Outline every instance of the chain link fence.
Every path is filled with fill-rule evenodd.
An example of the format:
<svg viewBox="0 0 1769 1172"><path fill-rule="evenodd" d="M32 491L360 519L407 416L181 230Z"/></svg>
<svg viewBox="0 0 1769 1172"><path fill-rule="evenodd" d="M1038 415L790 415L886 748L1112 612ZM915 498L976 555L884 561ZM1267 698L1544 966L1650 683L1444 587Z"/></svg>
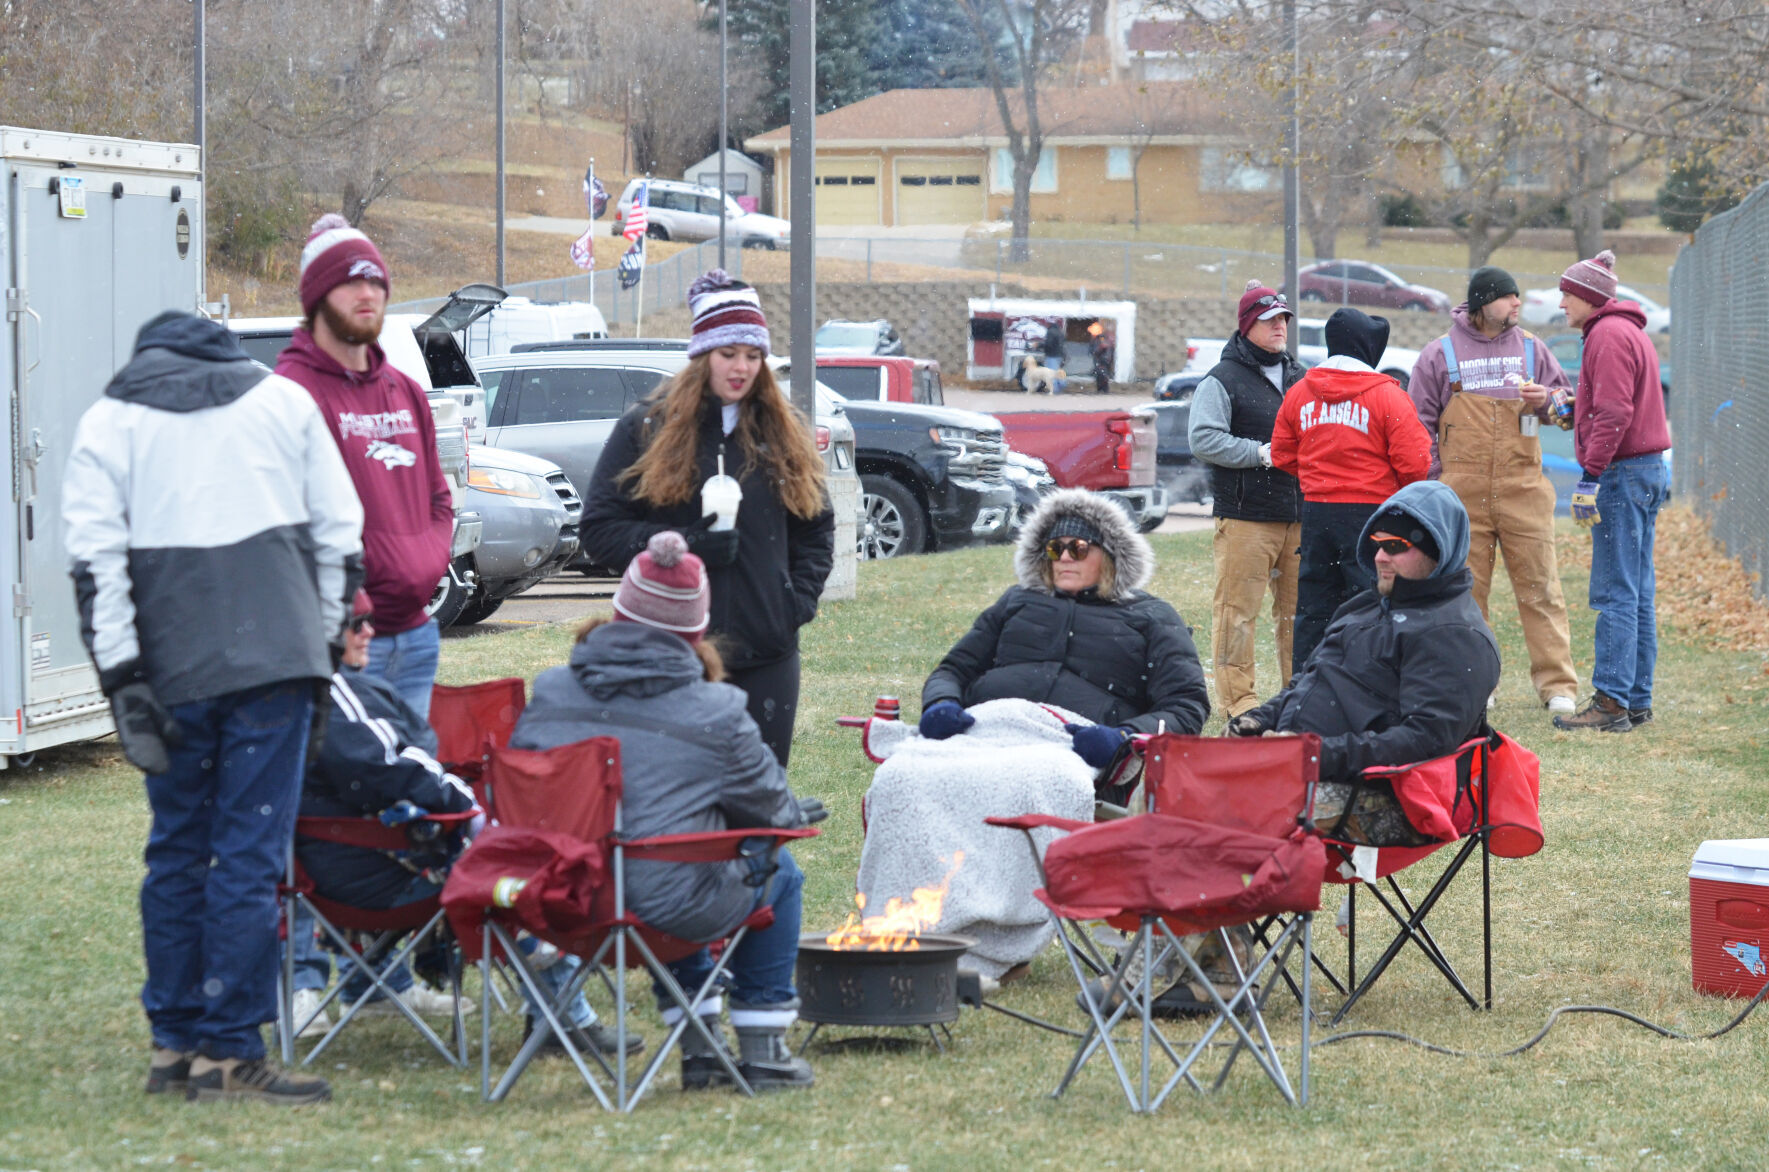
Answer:
<svg viewBox="0 0 1769 1172"><path fill-rule="evenodd" d="M1671 282L1674 388L1668 400L1673 440L1673 490L1683 503L1711 522L1716 539L1756 577L1755 591L1762 597L1769 558L1769 406L1765 399L1764 355L1769 352L1769 185L1757 188L1741 205L1708 221L1677 259Z"/></svg>

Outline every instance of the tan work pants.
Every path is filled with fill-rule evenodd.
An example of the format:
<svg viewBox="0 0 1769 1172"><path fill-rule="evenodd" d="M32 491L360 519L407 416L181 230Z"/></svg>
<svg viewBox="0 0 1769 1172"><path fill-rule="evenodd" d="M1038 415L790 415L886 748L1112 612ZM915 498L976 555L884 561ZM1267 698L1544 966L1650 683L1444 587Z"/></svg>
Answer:
<svg viewBox="0 0 1769 1172"><path fill-rule="evenodd" d="M1501 551L1513 587L1530 662L1532 684L1543 704L1556 695L1576 696L1578 685L1572 662L1567 610L1558 572L1554 544L1555 491L1542 471L1539 439L1521 434L1522 402L1466 393L1454 393L1440 417L1439 451L1442 462L1441 480L1455 491L1469 514L1471 532L1468 564L1473 574L1473 595L1486 617L1496 551Z"/></svg>
<svg viewBox="0 0 1769 1172"><path fill-rule="evenodd" d="M1300 535L1300 523L1263 522L1216 518L1213 546L1215 581L1212 615L1212 653L1218 703L1229 719L1259 705L1264 698L1255 690L1256 620L1268 586L1272 595L1272 611L1281 681L1273 694L1288 684L1292 675L1292 639L1297 600Z"/></svg>

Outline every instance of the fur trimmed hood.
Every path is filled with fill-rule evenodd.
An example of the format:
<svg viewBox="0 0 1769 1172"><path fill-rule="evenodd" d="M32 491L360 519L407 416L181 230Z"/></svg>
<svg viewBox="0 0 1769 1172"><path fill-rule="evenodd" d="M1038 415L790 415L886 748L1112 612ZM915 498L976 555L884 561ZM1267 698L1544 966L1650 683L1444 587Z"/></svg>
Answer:
<svg viewBox="0 0 1769 1172"><path fill-rule="evenodd" d="M1064 489L1048 494L1021 528L1013 559L1017 578L1024 588L1048 594L1054 592L1040 571L1044 560L1043 547L1058 519L1065 515L1078 515L1102 534L1102 546L1114 562L1115 582L1109 600L1118 601L1146 588L1153 575L1156 561L1151 547L1124 510L1109 497L1082 489Z"/></svg>

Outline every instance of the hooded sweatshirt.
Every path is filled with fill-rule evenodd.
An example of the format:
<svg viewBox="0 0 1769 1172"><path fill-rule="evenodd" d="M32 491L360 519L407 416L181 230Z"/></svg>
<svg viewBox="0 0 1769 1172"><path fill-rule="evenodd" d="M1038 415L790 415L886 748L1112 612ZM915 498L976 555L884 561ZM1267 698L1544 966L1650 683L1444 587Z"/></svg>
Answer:
<svg viewBox="0 0 1769 1172"><path fill-rule="evenodd" d="M1452 387L1442 338L1432 341L1423 348L1411 374L1407 390L1421 422L1431 439L1433 472L1438 471L1438 422L1453 393L1461 392L1504 400L1519 400L1519 385L1526 373L1526 339L1532 336L1516 325L1489 339L1471 321L1466 302L1451 310L1452 323L1447 337L1456 357L1460 385ZM1533 382L1552 389L1570 389L1573 384L1547 346L1535 341ZM1545 410L1537 414L1546 420Z"/></svg>
<svg viewBox="0 0 1769 1172"><path fill-rule="evenodd" d="M548 749L597 736L614 735L621 743L622 833L628 838L766 827L790 829L805 823L783 771L748 714L746 694L730 684L706 682L701 661L686 639L636 622L612 622L596 628L573 648L568 664L541 673L509 743L519 749ZM626 866L628 908L645 922L684 939L704 942L729 933L751 910L755 896L744 862L698 863L629 861Z"/></svg>
<svg viewBox="0 0 1769 1172"><path fill-rule="evenodd" d="M433 417L426 395L414 381L388 363L379 344L370 344L367 371L349 371L319 347L308 330L298 327L279 359L276 371L304 387L316 402L341 454L362 503L365 585L373 603L377 635L393 635L419 627L428 620L424 610L448 566L452 540L453 500L437 451Z"/></svg>
<svg viewBox="0 0 1769 1172"><path fill-rule="evenodd" d="M1440 559L1425 579L1397 578L1388 596L1373 588L1355 596L1338 610L1317 648L1289 687L1255 712L1264 724L1281 732L1314 732L1322 737L1321 779L1343 780L1370 766L1419 762L1446 755L1484 730L1487 699L1498 682L1500 659L1496 642L1471 595L1472 574L1466 565L1470 529L1467 513L1452 489L1436 481L1424 481L1401 488L1376 511L1360 535L1357 557L1365 571L1376 576L1370 533L1396 525L1380 515L1396 507L1418 521L1439 548Z"/></svg>
<svg viewBox="0 0 1769 1172"><path fill-rule="evenodd" d="M1386 499L1403 486L1424 478L1429 472L1431 443L1406 393L1394 379L1351 357L1333 357L1308 372L1287 394L1274 426L1270 448L1273 466L1299 478L1305 501L1328 503L1375 503Z"/></svg>
<svg viewBox="0 0 1769 1172"><path fill-rule="evenodd" d="M1634 302L1611 300L1596 310L1583 326L1584 346L1574 413L1575 454L1588 479L1597 479L1615 461L1664 451L1671 446L1656 350L1644 332L1646 317Z"/></svg>
<svg viewBox="0 0 1769 1172"><path fill-rule="evenodd" d="M106 693L141 679L169 706L296 679L325 679L331 672L326 643L337 638L360 577L361 509L337 451L310 397L291 381L267 373L245 356L227 327L191 314L167 312L142 327L132 357L79 422L64 472L62 522L84 637Z"/></svg>

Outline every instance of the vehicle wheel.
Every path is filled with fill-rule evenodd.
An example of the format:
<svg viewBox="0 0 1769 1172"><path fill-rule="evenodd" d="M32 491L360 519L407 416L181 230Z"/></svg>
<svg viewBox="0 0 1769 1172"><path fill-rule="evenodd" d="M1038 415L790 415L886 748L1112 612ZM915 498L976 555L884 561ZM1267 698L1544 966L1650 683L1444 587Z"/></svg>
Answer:
<svg viewBox="0 0 1769 1172"><path fill-rule="evenodd" d="M490 599L476 592L462 611L455 625L466 626L480 623L491 617L501 606L504 599Z"/></svg>
<svg viewBox="0 0 1769 1172"><path fill-rule="evenodd" d="M469 558L464 557L457 560L440 581L425 612L437 621L439 628L446 629L456 623L471 600L474 592L473 588L466 584L473 565Z"/></svg>
<svg viewBox="0 0 1769 1172"><path fill-rule="evenodd" d="M1409 385L1410 379L1409 372L1396 368L1382 371L1381 373L1388 375L1396 380L1404 391Z"/></svg>
<svg viewBox="0 0 1769 1172"><path fill-rule="evenodd" d="M1300 295L1300 300L1307 302L1326 302L1325 294L1316 289L1309 289L1303 291Z"/></svg>
<svg viewBox="0 0 1769 1172"><path fill-rule="evenodd" d="M861 517L856 546L861 557L869 560L890 558L923 552L926 542L927 524L921 507L910 490L887 475L861 475Z"/></svg>
<svg viewBox="0 0 1769 1172"><path fill-rule="evenodd" d="M1146 534L1154 532L1166 519L1165 515L1149 520L1145 520L1138 522L1138 529L1140 533Z"/></svg>
<svg viewBox="0 0 1769 1172"><path fill-rule="evenodd" d="M653 222L648 225L646 234L649 238L662 241L667 241L671 238L668 229L661 224Z"/></svg>
<svg viewBox="0 0 1769 1172"><path fill-rule="evenodd" d="M1403 303L1400 308L1403 310L1412 310L1429 312L1432 306L1421 300L1414 299Z"/></svg>

